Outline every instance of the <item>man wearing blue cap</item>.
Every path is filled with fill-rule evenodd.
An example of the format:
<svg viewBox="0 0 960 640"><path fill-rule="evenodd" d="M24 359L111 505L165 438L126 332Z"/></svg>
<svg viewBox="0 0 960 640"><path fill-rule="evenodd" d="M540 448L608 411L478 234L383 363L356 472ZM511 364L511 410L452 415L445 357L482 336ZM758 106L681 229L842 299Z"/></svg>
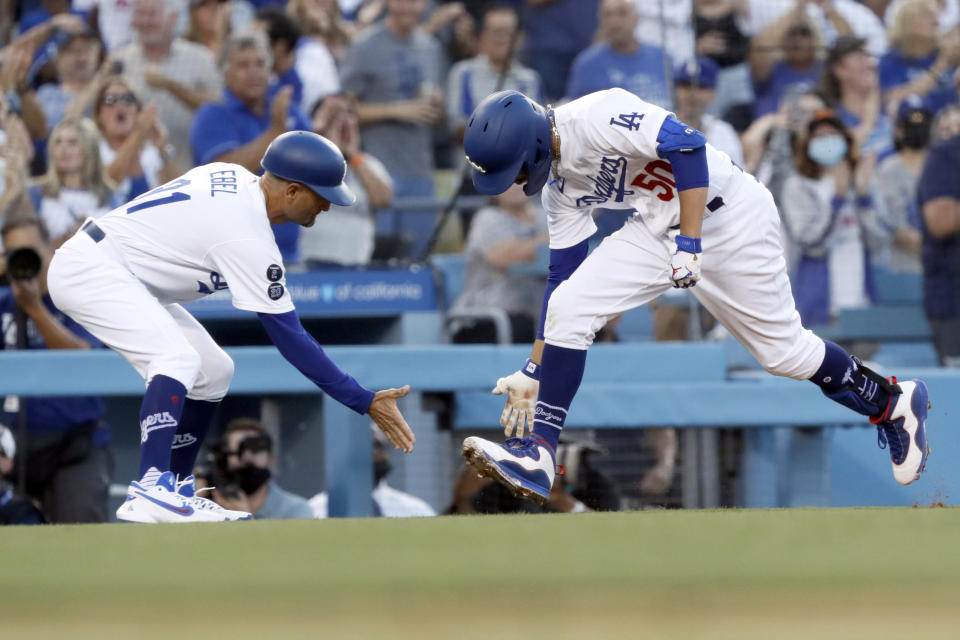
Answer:
<svg viewBox="0 0 960 640"><path fill-rule="evenodd" d="M295 131L280 135L269 145L260 163L265 173L259 177L238 164L220 162L200 166L100 218L87 220L78 232L57 251L48 270L49 292L57 307L128 361L148 383L140 412L141 448L139 479L129 484L127 501L117 510L118 519L145 523L235 520L249 518L251 514L226 511L211 501L196 497L192 469L219 402L225 396L233 375L234 363L181 304L227 288L236 308L257 313L269 336L283 356L331 397L361 414L367 412L397 448L412 452L414 437L395 404L410 388L371 392L337 367L301 325L286 285L285 269L270 226L290 222L306 227L333 205L352 205L356 197L343 182L347 168L339 148L312 132Z"/></svg>
<svg viewBox="0 0 960 640"><path fill-rule="evenodd" d="M678 66L674 73L674 85L675 113L681 121L702 132L712 145L728 154L738 165L743 166L743 153L739 137L733 127L725 121L707 112L716 95L718 67L711 58L701 57L686 62Z"/></svg>

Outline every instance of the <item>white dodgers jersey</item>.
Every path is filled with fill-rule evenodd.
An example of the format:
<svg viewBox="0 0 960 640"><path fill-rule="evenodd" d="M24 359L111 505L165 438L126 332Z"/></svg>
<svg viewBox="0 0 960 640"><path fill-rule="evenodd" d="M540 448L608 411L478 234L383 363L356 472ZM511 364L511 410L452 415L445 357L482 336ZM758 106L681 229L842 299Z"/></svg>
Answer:
<svg viewBox="0 0 960 640"><path fill-rule="evenodd" d="M265 201L257 176L237 164L213 163L194 168L179 178L140 196L95 221L108 238L123 254L133 274L163 303L188 302L229 287L235 308L256 312L283 313L294 309L286 284L282 259L268 220Z"/></svg>
<svg viewBox="0 0 960 640"><path fill-rule="evenodd" d="M548 215L551 248L558 249L572 246L591 236L596 229L592 216L593 208L618 209L634 209L653 233L658 236L679 223L679 201L671 164L659 156L657 136L670 111L645 101L624 89L611 89L590 94L555 109L554 118L561 145L560 161L556 167L559 178L552 177L542 192L542 204ZM736 187L735 180L747 177L727 155L707 143L706 149L709 177L707 216L720 205L724 192Z"/></svg>

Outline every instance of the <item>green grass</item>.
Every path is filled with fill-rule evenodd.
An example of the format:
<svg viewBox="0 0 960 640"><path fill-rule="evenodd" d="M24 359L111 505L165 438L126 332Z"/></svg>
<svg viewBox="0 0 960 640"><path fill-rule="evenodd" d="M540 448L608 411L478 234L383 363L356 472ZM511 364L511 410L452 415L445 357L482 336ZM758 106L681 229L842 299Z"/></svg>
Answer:
<svg viewBox="0 0 960 640"><path fill-rule="evenodd" d="M895 509L654 512L552 516L447 517L434 519L293 521L166 526L106 525L0 529L0 638L413 638L866 638L955 638L960 624L960 509Z"/></svg>

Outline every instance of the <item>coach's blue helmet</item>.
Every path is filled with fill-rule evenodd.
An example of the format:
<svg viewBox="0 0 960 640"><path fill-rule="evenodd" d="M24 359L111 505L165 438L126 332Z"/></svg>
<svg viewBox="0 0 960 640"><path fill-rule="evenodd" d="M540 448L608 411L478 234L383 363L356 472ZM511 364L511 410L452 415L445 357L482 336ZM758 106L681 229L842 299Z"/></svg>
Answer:
<svg viewBox="0 0 960 640"><path fill-rule="evenodd" d="M356 195L344 182L347 166L341 151L332 142L317 134L305 131L291 131L278 136L269 145L261 161L261 165L264 170L282 179L303 184L319 196L336 205L344 206L351 205L356 201Z"/></svg>
<svg viewBox="0 0 960 640"><path fill-rule="evenodd" d="M490 95L477 106L468 122L464 136L464 151L473 170L473 184L480 193L491 195L503 193L514 183L521 170L526 173L527 179L524 190L527 195L533 195L543 187L549 176L552 159L552 142L550 120L543 107L517 91L502 91Z"/></svg>

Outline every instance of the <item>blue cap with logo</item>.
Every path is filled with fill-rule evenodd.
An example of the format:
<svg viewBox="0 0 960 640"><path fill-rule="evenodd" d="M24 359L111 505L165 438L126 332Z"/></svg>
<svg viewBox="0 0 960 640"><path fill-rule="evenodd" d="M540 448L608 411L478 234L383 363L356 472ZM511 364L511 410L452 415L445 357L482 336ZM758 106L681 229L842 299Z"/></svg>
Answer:
<svg viewBox="0 0 960 640"><path fill-rule="evenodd" d="M900 103L897 110L896 121L899 123L904 123L910 121L917 121L930 119L933 115L932 111L925 98L917 94L908 94Z"/></svg>
<svg viewBox="0 0 960 640"><path fill-rule="evenodd" d="M705 57L698 58L689 60L678 66L675 70L673 79L675 85L692 85L712 89L716 87L717 82L718 68L716 63L712 59Z"/></svg>

